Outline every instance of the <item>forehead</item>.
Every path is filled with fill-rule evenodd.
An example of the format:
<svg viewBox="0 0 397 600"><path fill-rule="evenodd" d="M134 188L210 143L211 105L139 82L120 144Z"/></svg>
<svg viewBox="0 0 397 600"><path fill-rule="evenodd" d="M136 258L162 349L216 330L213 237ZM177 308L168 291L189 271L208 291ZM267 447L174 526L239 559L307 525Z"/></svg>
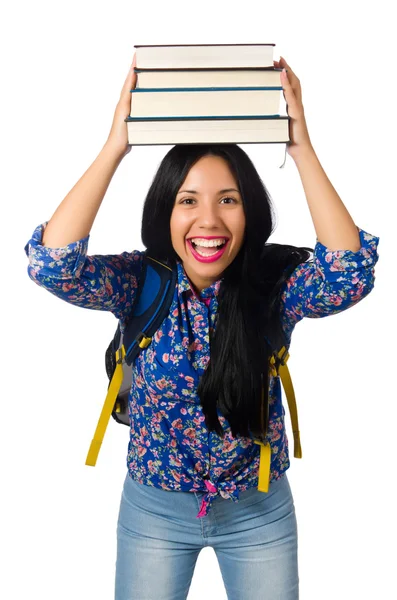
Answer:
<svg viewBox="0 0 397 600"><path fill-rule="evenodd" d="M195 193L199 194L204 192L221 193L232 191L239 193L237 182L227 162L223 159L219 157L214 157L204 157L192 166L180 187L178 193L185 191L189 193Z"/></svg>

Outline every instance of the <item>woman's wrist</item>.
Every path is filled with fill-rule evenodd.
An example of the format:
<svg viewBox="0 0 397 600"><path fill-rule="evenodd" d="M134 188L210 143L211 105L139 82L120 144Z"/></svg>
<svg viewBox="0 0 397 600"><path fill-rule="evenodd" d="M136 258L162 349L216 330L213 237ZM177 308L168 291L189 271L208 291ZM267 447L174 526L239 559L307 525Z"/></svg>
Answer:
<svg viewBox="0 0 397 600"><path fill-rule="evenodd" d="M116 160L121 161L125 155L129 153L131 149L131 146L126 145L122 147L118 144L108 138L104 145L102 150L109 154Z"/></svg>

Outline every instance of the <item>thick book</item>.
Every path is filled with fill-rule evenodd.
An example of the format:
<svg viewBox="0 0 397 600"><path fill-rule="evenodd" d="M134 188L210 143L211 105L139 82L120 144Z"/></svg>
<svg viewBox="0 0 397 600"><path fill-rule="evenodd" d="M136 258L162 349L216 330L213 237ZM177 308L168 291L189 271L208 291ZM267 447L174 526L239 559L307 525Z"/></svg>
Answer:
<svg viewBox="0 0 397 600"><path fill-rule="evenodd" d="M289 141L289 116L271 115L263 115L239 117L231 115L225 117L208 117L154 118L126 118L128 134L128 145L162 145L185 144L226 143L285 143Z"/></svg>
<svg viewBox="0 0 397 600"><path fill-rule="evenodd" d="M135 72L137 76L136 88L181 88L200 87L205 88L228 87L255 87L272 88L281 86L281 68L258 68L260 67L246 68L208 69L194 69L190 68L182 69L143 69L135 67Z"/></svg>
<svg viewBox="0 0 397 600"><path fill-rule="evenodd" d="M213 68L266 67L273 67L273 57L274 43L265 44L197 44L175 45L134 45L136 57L136 66L141 69L146 68L166 69L191 68Z"/></svg>
<svg viewBox="0 0 397 600"><path fill-rule="evenodd" d="M175 117L200 115L201 116L222 116L272 115L279 114L282 86L268 88L200 88L196 87L192 88L136 89L131 89L131 117Z"/></svg>

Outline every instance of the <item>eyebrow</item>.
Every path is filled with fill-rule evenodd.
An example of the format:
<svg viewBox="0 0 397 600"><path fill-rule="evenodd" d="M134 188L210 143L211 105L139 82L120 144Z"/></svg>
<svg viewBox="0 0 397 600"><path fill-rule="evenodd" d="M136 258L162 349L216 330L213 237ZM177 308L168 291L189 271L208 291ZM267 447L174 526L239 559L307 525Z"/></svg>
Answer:
<svg viewBox="0 0 397 600"><path fill-rule="evenodd" d="M219 190L218 194L234 191L238 193L240 193L239 190L238 190L234 188L227 188L225 189ZM193 190L182 190L177 193L179 194L185 192L194 194L198 194L200 192Z"/></svg>

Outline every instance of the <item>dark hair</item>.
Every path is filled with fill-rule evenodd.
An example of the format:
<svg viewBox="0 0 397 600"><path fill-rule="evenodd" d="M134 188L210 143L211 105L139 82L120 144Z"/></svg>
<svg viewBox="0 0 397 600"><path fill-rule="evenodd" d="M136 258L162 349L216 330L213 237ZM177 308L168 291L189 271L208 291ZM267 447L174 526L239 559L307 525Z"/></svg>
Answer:
<svg viewBox="0 0 397 600"><path fill-rule="evenodd" d="M237 144L177 144L165 155L153 179L144 204L141 235L144 246L160 260L169 261L180 260L172 245L170 227L163 226L170 221L177 193L192 166L202 157L208 155L221 157L226 160L237 182L243 202L246 222L245 236L241 249L232 263L223 272L218 297L218 321L210 343L210 359L197 389L209 431L216 431L222 438L224 433L217 414L217 408L229 422L233 436L249 436L249 430L258 439L264 440L267 431L268 419L269 360L271 356L271 349L265 340L265 336L280 348L283 340L280 317L280 290L283 283L296 267L310 257L311 248L299 248L291 245L267 244L268 239L274 230L274 213L269 193L247 154Z"/></svg>

